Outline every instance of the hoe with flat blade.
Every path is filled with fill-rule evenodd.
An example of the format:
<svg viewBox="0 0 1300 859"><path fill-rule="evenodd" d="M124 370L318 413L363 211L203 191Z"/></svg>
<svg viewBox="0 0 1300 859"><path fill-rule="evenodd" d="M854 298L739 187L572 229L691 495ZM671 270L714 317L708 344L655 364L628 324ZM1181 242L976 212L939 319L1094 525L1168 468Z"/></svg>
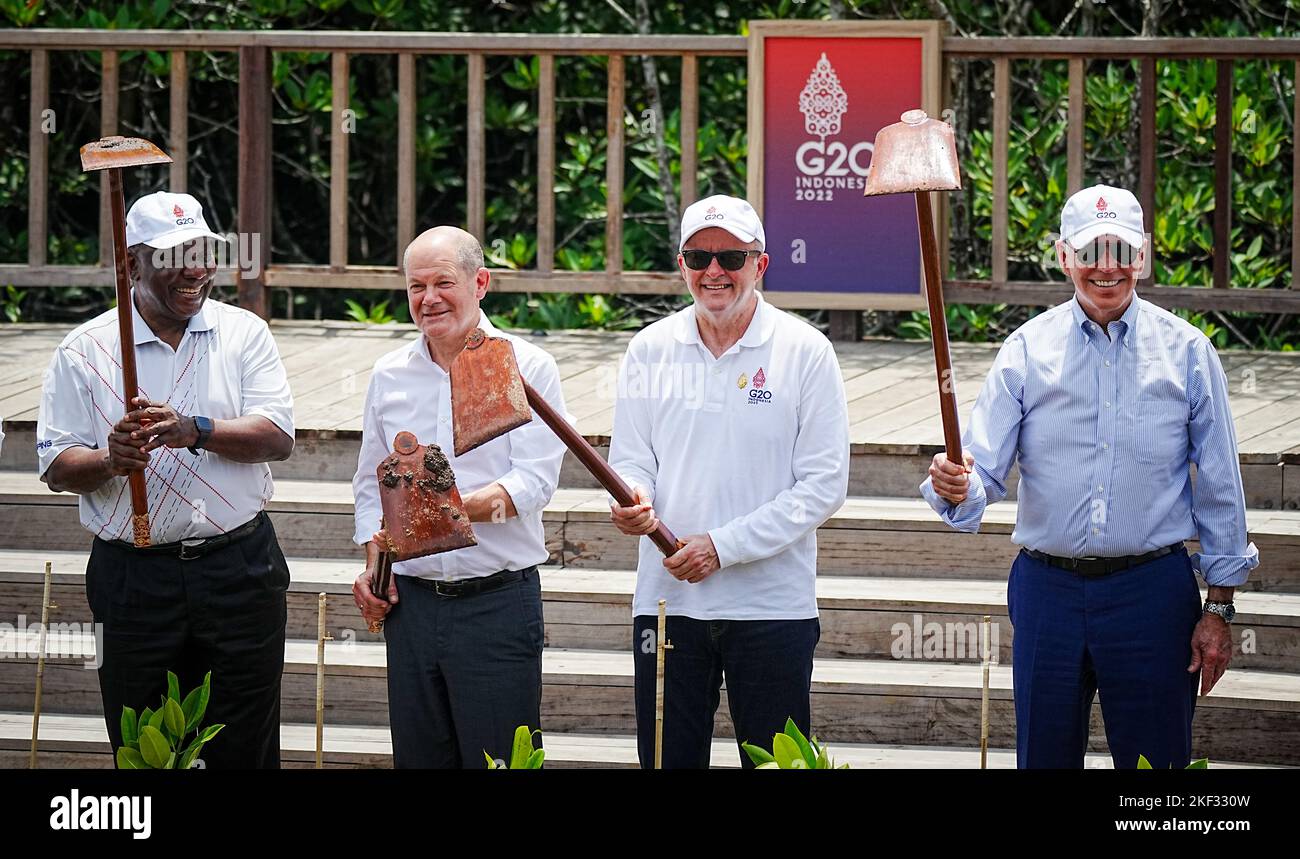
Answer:
<svg viewBox="0 0 1300 859"><path fill-rule="evenodd" d="M110 136L82 146L80 152L83 172L107 171L112 230L121 361L123 374L123 400L126 412L132 412L138 392L125 232L125 205L120 168L154 164L171 163L172 159L149 141L138 138ZM150 545L150 528L144 470L131 471L128 477L131 495L134 546L143 547Z"/></svg>

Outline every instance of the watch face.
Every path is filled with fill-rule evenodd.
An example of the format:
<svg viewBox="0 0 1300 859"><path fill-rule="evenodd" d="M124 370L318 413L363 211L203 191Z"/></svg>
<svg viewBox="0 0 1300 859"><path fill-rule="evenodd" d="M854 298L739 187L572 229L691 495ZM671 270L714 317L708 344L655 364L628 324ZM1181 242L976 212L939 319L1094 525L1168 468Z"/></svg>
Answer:
<svg viewBox="0 0 1300 859"><path fill-rule="evenodd" d="M1234 620L1236 612L1235 613L1235 608L1232 604L1228 604L1224 609L1223 613L1223 617L1226 622L1230 623Z"/></svg>

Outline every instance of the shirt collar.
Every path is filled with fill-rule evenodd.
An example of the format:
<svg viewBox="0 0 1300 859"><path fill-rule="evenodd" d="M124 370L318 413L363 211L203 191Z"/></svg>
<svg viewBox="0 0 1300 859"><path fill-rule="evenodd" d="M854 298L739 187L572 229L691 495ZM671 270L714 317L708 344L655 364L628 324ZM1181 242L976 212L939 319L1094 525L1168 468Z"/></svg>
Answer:
<svg viewBox="0 0 1300 859"><path fill-rule="evenodd" d="M162 342L145 321L135 305L133 287L130 301L133 319L133 331L135 346L151 342ZM217 320L216 313L210 308L211 298L205 300L198 314L190 318L187 325L186 333L194 333L212 330L217 327Z"/></svg>
<svg viewBox="0 0 1300 859"><path fill-rule="evenodd" d="M417 336L408 347L407 362L420 361L435 367L439 366L432 359L428 351L423 333L417 327ZM487 315L480 308L480 317L477 325L488 337L496 337L501 336L500 330L493 325Z"/></svg>
<svg viewBox="0 0 1300 859"><path fill-rule="evenodd" d="M776 323L773 309L764 299L760 291L755 290L754 294L757 301L754 314L745 332L736 345L752 348L760 346L772 336ZM679 316L677 328L674 334L678 342L685 344L701 344L695 307L693 303Z"/></svg>
<svg viewBox="0 0 1300 859"><path fill-rule="evenodd" d="M1140 314L1139 304L1142 300L1135 292L1128 306L1120 318L1116 322L1120 324L1116 336L1121 345L1127 346L1131 345L1132 334L1136 328ZM1069 302L1072 316L1076 325L1087 338L1091 338L1095 329L1090 326L1091 321L1087 316L1078 301L1077 296L1073 296Z"/></svg>

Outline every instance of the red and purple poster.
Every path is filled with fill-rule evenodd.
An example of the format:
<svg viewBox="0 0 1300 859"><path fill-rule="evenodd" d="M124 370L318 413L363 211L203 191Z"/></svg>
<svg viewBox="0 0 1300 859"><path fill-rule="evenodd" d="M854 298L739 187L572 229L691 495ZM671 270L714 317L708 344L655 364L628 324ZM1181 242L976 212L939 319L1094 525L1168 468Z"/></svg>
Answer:
<svg viewBox="0 0 1300 859"><path fill-rule="evenodd" d="M773 35L762 39L761 209L770 261L763 288L772 293L814 293L861 297L860 306L916 306L921 292L921 268L914 198L910 195L863 198L863 189L876 134L882 127L897 122L904 111L927 105L923 37L821 37ZM791 296L781 304L803 307ZM817 306L816 296L808 295L809 306Z"/></svg>

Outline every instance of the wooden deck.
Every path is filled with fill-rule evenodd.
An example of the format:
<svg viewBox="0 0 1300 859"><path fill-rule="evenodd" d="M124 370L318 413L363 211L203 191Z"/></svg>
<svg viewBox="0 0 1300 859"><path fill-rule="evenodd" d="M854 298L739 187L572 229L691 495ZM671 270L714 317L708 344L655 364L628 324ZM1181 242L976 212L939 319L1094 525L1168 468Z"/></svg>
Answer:
<svg viewBox="0 0 1300 859"><path fill-rule="evenodd" d="M855 453L908 453L943 444L931 363L927 342L878 339L836 345L849 401L850 433ZM273 329L295 398L295 417L299 433L333 435L360 431L364 396L374 360L416 336L410 325L370 326L339 322L276 322ZM1220 354L1230 382L1231 404L1243 462L1300 464L1300 353L1227 351ZM577 331L525 336L554 355L560 368L567 405L582 433L595 441L606 440L611 430L617 365L632 334ZM14 428L31 428L36 420L42 376L52 351L71 326L35 324L0 325L0 417ZM965 420L996 353L996 345L954 344L952 348L960 413Z"/></svg>

